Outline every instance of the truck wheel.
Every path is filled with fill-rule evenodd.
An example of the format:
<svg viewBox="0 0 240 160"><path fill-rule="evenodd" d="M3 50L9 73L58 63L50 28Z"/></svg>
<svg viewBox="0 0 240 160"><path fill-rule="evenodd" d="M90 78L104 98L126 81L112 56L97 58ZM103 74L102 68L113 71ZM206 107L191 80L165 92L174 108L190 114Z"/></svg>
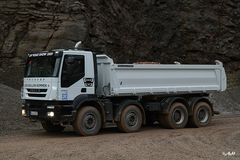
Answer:
<svg viewBox="0 0 240 160"><path fill-rule="evenodd" d="M73 127L76 132L81 135L85 136L96 135L99 131L101 129L102 123L100 112L94 107L92 106L86 106L82 108L78 111L78 112L75 120L73 124Z"/></svg>
<svg viewBox="0 0 240 160"><path fill-rule="evenodd" d="M209 104L205 102L200 102L198 103L194 106L193 115L189 117L189 126L196 127L202 127L206 126L211 122L212 116L212 110Z"/></svg>
<svg viewBox="0 0 240 160"><path fill-rule="evenodd" d="M41 121L42 127L48 132L59 132L63 131L65 127L61 126L60 124L56 125L55 126L52 122L48 121Z"/></svg>
<svg viewBox="0 0 240 160"><path fill-rule="evenodd" d="M176 102L171 105L171 107L169 113L165 115L160 115L160 121L161 125L162 125L167 128L176 129L184 128L186 125L188 121L188 113L186 107L183 103Z"/></svg>
<svg viewBox="0 0 240 160"><path fill-rule="evenodd" d="M129 105L123 110L120 117L120 121L118 123L118 128L123 132L127 132L125 133L131 132L135 132L139 130L141 128L143 119L142 116L141 110L137 106L133 105Z"/></svg>

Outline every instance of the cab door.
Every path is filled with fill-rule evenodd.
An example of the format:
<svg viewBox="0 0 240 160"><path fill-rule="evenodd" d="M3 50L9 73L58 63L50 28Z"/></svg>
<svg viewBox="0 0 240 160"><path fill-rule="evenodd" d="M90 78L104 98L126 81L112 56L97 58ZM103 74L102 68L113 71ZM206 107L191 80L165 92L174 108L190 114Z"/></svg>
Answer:
<svg viewBox="0 0 240 160"><path fill-rule="evenodd" d="M83 55L65 55L63 59L62 67L62 71L60 77L60 90L59 99L65 101L73 100L75 97L81 94L89 94L88 91L88 90L85 84L86 75L88 75L86 72L87 67L86 62L86 57Z"/></svg>

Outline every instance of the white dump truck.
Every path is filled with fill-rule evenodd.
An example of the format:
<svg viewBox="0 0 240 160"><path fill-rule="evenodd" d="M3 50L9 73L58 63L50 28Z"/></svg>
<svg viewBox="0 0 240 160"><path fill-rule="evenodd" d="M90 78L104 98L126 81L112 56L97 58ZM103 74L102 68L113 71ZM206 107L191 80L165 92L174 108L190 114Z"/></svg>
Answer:
<svg viewBox="0 0 240 160"><path fill-rule="evenodd" d="M22 95L23 102L22 111L22 115L33 120L39 120L46 131L51 132L55 132L62 131L66 125L72 125L74 129L78 134L86 136L97 134L101 128L112 127L117 126L122 132L133 132L137 131L145 124L159 123L166 128L183 128L187 125L195 127L203 127L209 124L214 113L212 105L208 98L209 93L224 91L226 88L226 78L225 71L221 62L219 61L212 65L193 65L176 63L172 64L114 64L113 60L106 55L99 55L94 52L85 50L71 49L73 50L57 50L42 52L30 53L27 58Z"/></svg>

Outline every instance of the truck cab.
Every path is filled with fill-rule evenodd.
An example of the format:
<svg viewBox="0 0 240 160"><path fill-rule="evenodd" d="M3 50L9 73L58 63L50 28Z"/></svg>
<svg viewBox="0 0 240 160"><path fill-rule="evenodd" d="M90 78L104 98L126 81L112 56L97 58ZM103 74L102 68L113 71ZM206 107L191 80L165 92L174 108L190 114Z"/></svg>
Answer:
<svg viewBox="0 0 240 160"><path fill-rule="evenodd" d="M23 82L23 99L28 100L53 101L57 101L61 102L66 101L71 101L80 94L95 94L95 75L94 70L95 64L94 60L95 55L91 52L87 51L65 50L55 50L57 51L34 53L28 54L28 57L26 65L25 74Z"/></svg>

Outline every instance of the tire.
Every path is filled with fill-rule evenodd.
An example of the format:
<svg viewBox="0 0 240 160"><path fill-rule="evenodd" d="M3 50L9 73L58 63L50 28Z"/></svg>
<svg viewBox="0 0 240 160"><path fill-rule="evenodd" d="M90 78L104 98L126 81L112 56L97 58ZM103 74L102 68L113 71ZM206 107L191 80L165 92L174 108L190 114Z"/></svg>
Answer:
<svg viewBox="0 0 240 160"><path fill-rule="evenodd" d="M204 127L208 125L211 121L212 117L212 111L211 107L208 103L204 102L198 102L194 107L193 111L193 115L189 117L189 123L188 121L189 126L194 127Z"/></svg>
<svg viewBox="0 0 240 160"><path fill-rule="evenodd" d="M159 121L162 126L166 128L174 129L178 129L183 128L187 125L188 119L188 112L186 106L182 103L176 102L172 104L170 110L168 114L161 114L159 118Z"/></svg>
<svg viewBox="0 0 240 160"><path fill-rule="evenodd" d="M74 120L73 127L75 131L79 134L83 136L89 136L98 134L102 126L102 121L100 113L95 107L91 106L84 106L84 107L80 109L77 113L76 119Z"/></svg>
<svg viewBox="0 0 240 160"><path fill-rule="evenodd" d="M123 110L120 117L120 121L118 123L118 127L120 130L120 131L128 133L133 132L139 131L142 125L143 119L141 111L136 105L129 105Z"/></svg>
<svg viewBox="0 0 240 160"><path fill-rule="evenodd" d="M65 127L61 126L60 124L56 125L55 126L52 122L48 121L41 121L42 126L45 131L50 132L62 132L63 131Z"/></svg>

